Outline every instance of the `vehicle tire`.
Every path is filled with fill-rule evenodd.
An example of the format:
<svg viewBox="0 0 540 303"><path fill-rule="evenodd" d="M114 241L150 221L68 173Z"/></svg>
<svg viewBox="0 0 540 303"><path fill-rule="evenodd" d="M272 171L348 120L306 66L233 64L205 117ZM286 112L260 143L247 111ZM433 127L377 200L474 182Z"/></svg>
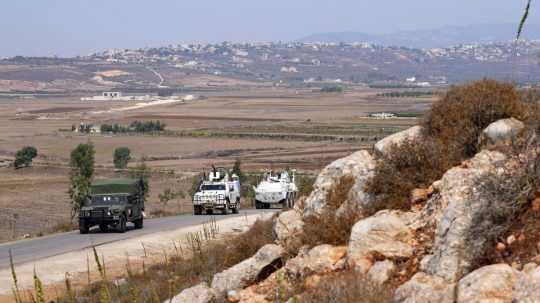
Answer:
<svg viewBox="0 0 540 303"><path fill-rule="evenodd" d="M99 225L99 228L101 232L105 232L108 231L108 224L105 224L103 223Z"/></svg>
<svg viewBox="0 0 540 303"><path fill-rule="evenodd" d="M228 215L229 211L229 205L230 204L226 203L224 209L222 209L222 214L224 215Z"/></svg>
<svg viewBox="0 0 540 303"><path fill-rule="evenodd" d="M144 225L144 218L142 217L139 219L134 221L135 230L136 229L142 229Z"/></svg>
<svg viewBox="0 0 540 303"><path fill-rule="evenodd" d="M126 220L125 216L122 215L120 218L118 223L117 224L117 231L120 233L125 233L126 229Z"/></svg>
<svg viewBox="0 0 540 303"><path fill-rule="evenodd" d="M256 209L260 209L264 207L263 206L261 202L257 201L256 201L255 205Z"/></svg>
<svg viewBox="0 0 540 303"><path fill-rule="evenodd" d="M88 234L89 230L89 226L88 225L84 220L80 220L79 223L79 228L80 234Z"/></svg>
<svg viewBox="0 0 540 303"><path fill-rule="evenodd" d="M240 203L238 201L233 209L232 207L232 213L234 214L238 214L239 212L240 207Z"/></svg>
<svg viewBox="0 0 540 303"><path fill-rule="evenodd" d="M213 213L213 209L209 209L207 210L206 211L207 216L208 215L212 215Z"/></svg>
<svg viewBox="0 0 540 303"><path fill-rule="evenodd" d="M200 206L194 206L194 215L202 215L202 207Z"/></svg>

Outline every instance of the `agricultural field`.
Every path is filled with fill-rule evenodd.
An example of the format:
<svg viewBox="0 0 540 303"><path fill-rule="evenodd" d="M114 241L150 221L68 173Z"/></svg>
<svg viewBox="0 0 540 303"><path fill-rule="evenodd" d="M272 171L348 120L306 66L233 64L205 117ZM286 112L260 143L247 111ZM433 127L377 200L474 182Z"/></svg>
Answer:
<svg viewBox="0 0 540 303"><path fill-rule="evenodd" d="M348 88L344 93L323 93L308 89L296 89L273 87L256 87L195 93L198 98L190 101L143 106L139 106L137 101L108 102L102 101L80 101L81 95L20 98L0 98L0 159L13 159L17 150L24 146L35 146L39 152L32 167L15 170L11 167L0 168L0 207L4 211L0 215L0 241L18 238L26 234L38 235L70 221L70 210L68 193L70 151L81 143L92 142L96 150L96 178L127 174L113 171L113 150L118 147L128 147L132 153L131 168L143 162L152 170L150 195L146 212L156 215L191 212L189 194L166 203L160 202L159 195L166 190L189 192L194 176L213 165L231 167L235 159L241 159L243 170L256 174L266 169L295 168L301 173L313 174L332 161L361 149L369 149L380 138L411 126L433 101L435 96L392 98L381 96L381 90L358 87ZM83 123L95 125L110 124L129 125L132 121L158 120L166 124L166 131L154 133L102 133L84 134L72 132L72 125ZM375 112L397 112L404 118L382 119L368 118L368 114Z"/></svg>

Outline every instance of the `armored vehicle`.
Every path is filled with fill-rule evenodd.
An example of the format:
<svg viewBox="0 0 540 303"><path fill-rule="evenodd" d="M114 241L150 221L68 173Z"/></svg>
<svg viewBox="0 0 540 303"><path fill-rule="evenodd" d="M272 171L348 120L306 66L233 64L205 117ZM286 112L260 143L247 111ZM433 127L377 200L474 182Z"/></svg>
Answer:
<svg viewBox="0 0 540 303"><path fill-rule="evenodd" d="M214 210L219 210L224 214L228 214L230 209L235 214L239 212L240 206L240 182L238 176L234 175L230 176L228 172L223 168L217 168L213 167L212 171L202 179L199 185L198 190L193 196L194 215L201 215L203 211L207 214L213 214Z"/></svg>
<svg viewBox="0 0 540 303"><path fill-rule="evenodd" d="M275 204L280 204L284 207L293 207L296 196L298 190L295 181L294 171L291 177L288 171L285 170L276 174L271 172L265 173L262 181L254 188L255 192L255 205L257 209L269 208Z"/></svg>
<svg viewBox="0 0 540 303"><path fill-rule="evenodd" d="M145 200L144 195L144 184L142 180L126 179L108 179L104 180L96 180L91 185L90 192L87 200L80 210L79 215L79 228L81 234L86 234L91 227L98 225L101 231L106 231L110 227L114 227L118 232L122 233L126 231L126 226L127 222L133 222L137 230L143 228L144 204Z"/></svg>

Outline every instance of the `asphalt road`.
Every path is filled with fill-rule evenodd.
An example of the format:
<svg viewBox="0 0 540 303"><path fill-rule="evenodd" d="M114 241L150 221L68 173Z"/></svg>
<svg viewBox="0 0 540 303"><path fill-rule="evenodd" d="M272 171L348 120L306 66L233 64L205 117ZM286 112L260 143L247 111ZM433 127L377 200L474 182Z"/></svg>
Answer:
<svg viewBox="0 0 540 303"><path fill-rule="evenodd" d="M56 234L34 239L30 239L0 244L0 270L9 267L9 251L12 251L13 259L15 264L20 264L91 247L158 232L167 231L202 224L208 222L212 216L204 216L182 215L180 216L150 219L145 220L143 229L137 230L130 224L127 232L122 234L112 231L104 233L100 232L98 228L94 227L89 234L81 235L78 231ZM240 214L218 215L213 216L217 221L225 219L268 212L275 212L279 209L260 210L248 209L246 210L241 210Z"/></svg>

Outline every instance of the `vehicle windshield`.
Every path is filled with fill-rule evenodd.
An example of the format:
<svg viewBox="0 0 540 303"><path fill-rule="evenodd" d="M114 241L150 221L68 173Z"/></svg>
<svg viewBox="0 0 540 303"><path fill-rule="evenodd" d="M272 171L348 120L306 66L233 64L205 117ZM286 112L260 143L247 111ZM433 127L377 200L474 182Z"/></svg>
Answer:
<svg viewBox="0 0 540 303"><path fill-rule="evenodd" d="M223 184L218 184L214 185L203 185L201 188L202 191L221 191L225 190L225 185Z"/></svg>
<svg viewBox="0 0 540 303"><path fill-rule="evenodd" d="M119 204L123 204L127 202L127 197L125 196L109 196L105 195L103 196L93 196L92 199L92 205L102 205Z"/></svg>

